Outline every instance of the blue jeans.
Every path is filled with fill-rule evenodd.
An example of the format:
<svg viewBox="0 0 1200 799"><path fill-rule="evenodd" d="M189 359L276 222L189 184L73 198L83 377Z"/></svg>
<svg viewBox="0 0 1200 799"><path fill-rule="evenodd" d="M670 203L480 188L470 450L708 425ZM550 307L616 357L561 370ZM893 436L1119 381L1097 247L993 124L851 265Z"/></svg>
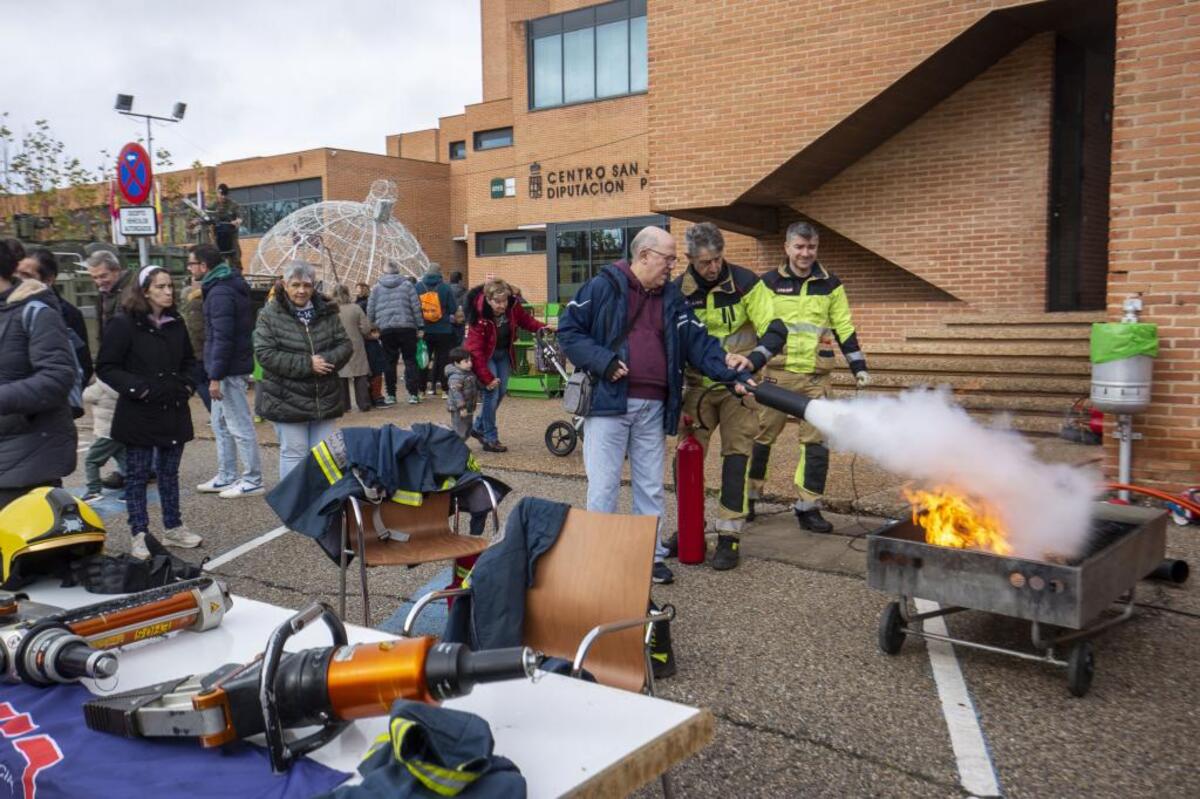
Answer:
<svg viewBox="0 0 1200 799"><path fill-rule="evenodd" d="M281 480L293 469L304 461L310 450L335 431L335 425L333 420L295 423L274 423L279 443L279 475Z"/></svg>
<svg viewBox="0 0 1200 799"><path fill-rule="evenodd" d="M481 384L480 389L482 396L481 410L474 424L474 429L486 441L494 443L498 441L497 416L498 408L506 392L511 367L507 351L497 349L488 363L488 368L499 381L499 387L488 391Z"/></svg>
<svg viewBox="0 0 1200 799"><path fill-rule="evenodd" d="M618 416L591 416L584 420L583 455L588 482L587 510L608 513L617 513L623 463L627 456L631 465L632 514L656 516L658 526L655 556L657 562L663 561L668 553L661 540L662 517L664 512L663 473L665 450L665 436L663 427L664 403L659 400L628 399L626 413Z"/></svg>
<svg viewBox="0 0 1200 799"><path fill-rule="evenodd" d="M220 380L220 388L223 396L222 400L213 400L211 407L211 425L214 432L218 465L216 479L218 485L234 483L238 479L237 464L239 457L243 467L240 480L249 487L262 487L263 481L260 454L247 394L248 386L248 375L226 376Z"/></svg>

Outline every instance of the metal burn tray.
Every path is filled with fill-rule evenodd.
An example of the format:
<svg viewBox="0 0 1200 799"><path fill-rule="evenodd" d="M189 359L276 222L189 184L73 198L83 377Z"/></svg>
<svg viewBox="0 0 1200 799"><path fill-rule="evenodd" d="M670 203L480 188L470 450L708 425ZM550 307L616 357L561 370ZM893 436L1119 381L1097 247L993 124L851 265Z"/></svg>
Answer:
<svg viewBox="0 0 1200 799"><path fill-rule="evenodd" d="M886 654L897 654L907 634L1067 666L1070 691L1081 697L1089 687L1095 664L1088 639L1133 615L1133 590L1140 579L1152 571L1165 557L1166 511L1096 502L1088 554L1073 563L1002 556L983 551L950 548L925 543L923 530L908 520L893 523L868 536L868 586L899 598L887 606L880 620L879 645ZM1031 621L1033 646L1042 654L1032 654L932 633L924 629L924 620L969 609L998 614ZM920 615L909 607L913 599L933 600L943 607ZM1048 639L1042 635L1041 625L1051 625L1076 631ZM1073 642L1068 661L1055 656L1055 648ZM1121 613L1111 616L1115 602Z"/></svg>

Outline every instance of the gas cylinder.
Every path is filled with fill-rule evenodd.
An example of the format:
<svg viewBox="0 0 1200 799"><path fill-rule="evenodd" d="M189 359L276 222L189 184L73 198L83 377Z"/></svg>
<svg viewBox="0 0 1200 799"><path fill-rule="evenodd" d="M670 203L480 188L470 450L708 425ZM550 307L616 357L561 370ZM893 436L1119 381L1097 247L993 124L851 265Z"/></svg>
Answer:
<svg viewBox="0 0 1200 799"><path fill-rule="evenodd" d="M706 549L704 534L705 523L704 474L704 449L694 435L692 420L685 415L683 424L688 432L681 440L676 451L676 488L678 507L678 559L681 564L699 564L704 562Z"/></svg>

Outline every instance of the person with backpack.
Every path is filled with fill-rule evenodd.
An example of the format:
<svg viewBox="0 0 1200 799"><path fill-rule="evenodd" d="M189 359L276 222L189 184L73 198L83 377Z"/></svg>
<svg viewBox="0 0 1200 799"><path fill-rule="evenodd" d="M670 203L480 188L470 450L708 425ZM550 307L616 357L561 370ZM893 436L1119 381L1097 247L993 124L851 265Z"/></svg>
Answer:
<svg viewBox="0 0 1200 799"><path fill-rule="evenodd" d="M53 292L37 280L21 280L16 274L18 259L6 243L0 241L0 508L38 486L61 486L63 477L75 471L77 455L77 440L70 395L78 387L79 375L77 363Z"/></svg>
<svg viewBox="0 0 1200 799"><path fill-rule="evenodd" d="M397 384L396 358L402 357L405 370L404 379L410 405L420 403L421 389L419 371L416 361L417 342L424 334L424 321L418 291L414 284L400 275L398 264L389 261L368 299L368 316L370 321L381 333L380 339L386 358L384 375L386 387L385 404L394 406Z"/></svg>
<svg viewBox="0 0 1200 799"><path fill-rule="evenodd" d="M426 393L433 395L439 382L442 387L442 397L447 397L448 387L445 369L449 362L449 352L456 345L453 323L458 311L458 306L453 289L443 280L441 266L431 262L418 287L425 327L424 339L429 349L431 372Z"/></svg>
<svg viewBox="0 0 1200 799"><path fill-rule="evenodd" d="M82 385L86 386L90 381L94 371L87 331L82 312L73 304L66 299L57 285L59 266L57 259L50 250L43 247L35 247L28 251L27 256L18 263L17 275L24 279L32 279L40 282L53 291L63 319L69 330L69 336L82 372Z"/></svg>

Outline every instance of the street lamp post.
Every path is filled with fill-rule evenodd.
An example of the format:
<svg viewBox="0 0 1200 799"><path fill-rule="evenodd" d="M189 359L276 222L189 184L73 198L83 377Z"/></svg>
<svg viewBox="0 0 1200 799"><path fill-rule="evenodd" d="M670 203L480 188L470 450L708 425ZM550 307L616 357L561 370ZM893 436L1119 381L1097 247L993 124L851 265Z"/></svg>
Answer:
<svg viewBox="0 0 1200 799"><path fill-rule="evenodd" d="M113 108L123 115L144 118L146 122L147 132L147 150L153 165L154 157L151 121L156 120L167 122L181 122L186 112L186 103L176 102L172 110L172 114L170 118L147 114L137 113L132 111L134 97L132 95L118 94ZM148 242L146 236L138 236L139 261L142 268L148 265Z"/></svg>

